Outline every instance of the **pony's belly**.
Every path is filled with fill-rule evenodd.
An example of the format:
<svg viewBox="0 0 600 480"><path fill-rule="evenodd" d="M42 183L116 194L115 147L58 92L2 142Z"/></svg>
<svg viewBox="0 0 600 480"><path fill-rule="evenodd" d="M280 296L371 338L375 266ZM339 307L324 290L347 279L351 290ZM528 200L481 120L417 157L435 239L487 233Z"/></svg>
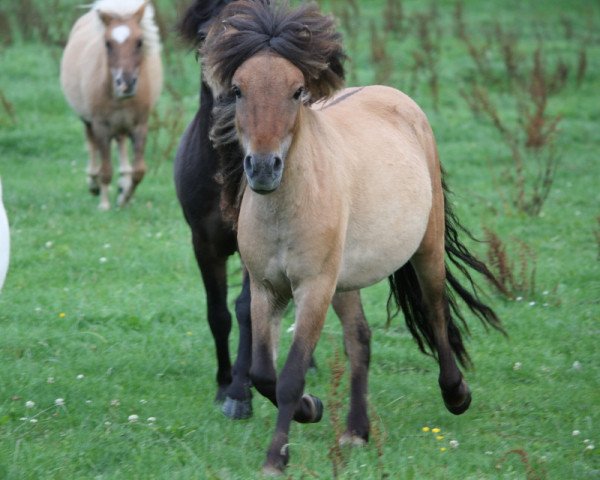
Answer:
<svg viewBox="0 0 600 480"><path fill-rule="evenodd" d="M340 291L356 290L370 286L386 278L407 263L417 250L425 233L426 223L421 225L407 235L403 236L399 239L385 239L389 241L380 239L369 239L345 250L336 289Z"/></svg>

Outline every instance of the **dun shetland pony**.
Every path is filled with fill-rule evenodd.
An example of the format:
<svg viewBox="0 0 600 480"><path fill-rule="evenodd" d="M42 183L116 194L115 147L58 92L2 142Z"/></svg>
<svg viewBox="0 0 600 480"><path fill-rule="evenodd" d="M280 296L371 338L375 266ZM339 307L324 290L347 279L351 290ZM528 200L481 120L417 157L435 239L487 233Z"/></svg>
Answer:
<svg viewBox="0 0 600 480"><path fill-rule="evenodd" d="M160 56L160 41L158 29L154 22L154 10L150 4L142 0L97 0L89 11L77 20L71 32L63 54L60 77L62 89L68 102L84 123L89 156L87 173L90 192L95 195L100 194L99 209L106 210L110 208L109 187L112 178L111 147L112 138L117 140L119 153L119 173L117 206L124 206L130 199L145 173L146 167L143 155L146 141L148 116L159 96L162 85L162 66ZM128 159L127 137L132 140L134 155L133 169Z"/></svg>
<svg viewBox="0 0 600 480"><path fill-rule="evenodd" d="M233 124L244 155L223 166L224 177L240 194L230 197L229 207L240 212L237 225L239 251L249 273L251 286L252 346L251 380L256 389L278 407L277 423L264 466L264 473L281 474L288 461L290 421L319 422L324 407L316 397L302 393L310 357L320 336L329 303L335 295L343 301L344 340L351 367L351 399L346 431L339 441L360 445L368 440L367 377L370 353L370 332L362 314L358 290L388 277L392 294L420 348L432 352L439 364L439 385L447 409L461 415L470 405L471 393L456 363L469 363L456 318L463 319L451 292L455 292L483 322L501 328L495 313L479 300L475 289L466 289L446 266L449 260L468 276L468 267L494 279L487 267L472 256L456 235L460 227L445 200L445 189L433 134L424 113L409 97L392 88L377 86L348 89L329 99L343 82L336 69L343 54L341 40L331 18L321 15L313 3L293 10L266 0L240 0L225 7L218 22L211 25L202 50L206 77L216 95L230 106L215 110L215 136L220 126ZM277 377L274 361L277 334L282 312L292 298L296 306L296 327L293 341L283 368Z"/></svg>
<svg viewBox="0 0 600 480"><path fill-rule="evenodd" d="M10 237L8 220L3 203L2 194L2 185L0 180L0 291L2 289L9 265L10 241Z"/></svg>

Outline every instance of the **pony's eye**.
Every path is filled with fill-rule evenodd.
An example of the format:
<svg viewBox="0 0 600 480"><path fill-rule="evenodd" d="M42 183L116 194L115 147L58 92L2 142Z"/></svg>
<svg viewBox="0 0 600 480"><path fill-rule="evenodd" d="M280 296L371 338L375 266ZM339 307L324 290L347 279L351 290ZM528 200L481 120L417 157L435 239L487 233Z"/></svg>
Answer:
<svg viewBox="0 0 600 480"><path fill-rule="evenodd" d="M105 42L105 46L106 48L109 52L112 51L112 45L108 40L106 41Z"/></svg>
<svg viewBox="0 0 600 480"><path fill-rule="evenodd" d="M136 43L136 47L138 50L142 48L143 44L143 40L142 39L138 39Z"/></svg>
<svg viewBox="0 0 600 480"><path fill-rule="evenodd" d="M233 85L231 89L232 93L234 94L236 98L241 98L242 94L241 90L240 89L237 85Z"/></svg>
<svg viewBox="0 0 600 480"><path fill-rule="evenodd" d="M300 98L304 92L304 87L300 87L294 94L293 96L294 100L296 100L300 99Z"/></svg>

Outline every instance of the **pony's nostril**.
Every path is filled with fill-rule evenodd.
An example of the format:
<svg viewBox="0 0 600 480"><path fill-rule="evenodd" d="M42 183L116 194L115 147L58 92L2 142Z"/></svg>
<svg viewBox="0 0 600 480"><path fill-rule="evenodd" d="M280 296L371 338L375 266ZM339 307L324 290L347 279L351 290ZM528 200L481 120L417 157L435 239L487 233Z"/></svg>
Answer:
<svg viewBox="0 0 600 480"><path fill-rule="evenodd" d="M121 77L117 77L119 78L116 78L115 82L117 86L121 86L123 82L123 79Z"/></svg>
<svg viewBox="0 0 600 480"><path fill-rule="evenodd" d="M279 156L275 156L273 166L274 171L279 171L281 170L283 166L283 162L281 158Z"/></svg>
<svg viewBox="0 0 600 480"><path fill-rule="evenodd" d="M253 172L252 157L251 155L247 155L244 159L244 170L245 170L247 174L251 174Z"/></svg>

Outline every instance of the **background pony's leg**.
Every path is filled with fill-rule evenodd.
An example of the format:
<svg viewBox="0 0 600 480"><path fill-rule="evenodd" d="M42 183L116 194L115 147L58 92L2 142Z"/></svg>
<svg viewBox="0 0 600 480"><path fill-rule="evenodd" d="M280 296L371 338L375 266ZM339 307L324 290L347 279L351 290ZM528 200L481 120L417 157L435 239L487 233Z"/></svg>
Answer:
<svg viewBox="0 0 600 480"><path fill-rule="evenodd" d="M112 169L110 145L111 141L110 137L107 135L100 138L96 135L97 143L101 158L101 162L99 174L100 180L100 200L99 209L105 211L110 209L109 194L109 189L112 178Z"/></svg>
<svg viewBox="0 0 600 480"><path fill-rule="evenodd" d="M349 359L351 372L351 389L350 408L347 420L347 429L339 440L340 444L363 445L368 441L369 433L369 422L367 409L368 371L370 359L370 343L371 333L365 317L360 298L360 291L335 293L331 304L343 324L345 349Z"/></svg>
<svg viewBox="0 0 600 480"><path fill-rule="evenodd" d="M89 155L87 170L86 171L88 183L88 188L91 194L95 195L99 195L100 191L99 179L98 179L100 167L97 158L97 154L98 148L93 133L91 124L88 122L84 122L85 127L86 143Z"/></svg>
<svg viewBox="0 0 600 480"><path fill-rule="evenodd" d="M133 144L134 156L134 161L131 179L132 180L129 188L123 190L122 196L120 196L120 206L125 205L131 198L136 188L143 178L147 169L144 158L144 152L147 134L147 124L142 124L137 126L131 136Z"/></svg>
<svg viewBox="0 0 600 480"><path fill-rule="evenodd" d="M457 365L453 352L453 342L462 342L461 337L456 335L456 326L452 321L446 290L446 276L443 252L421 249L411 260L418 278L422 294L422 298L427 317L430 324L432 336L438 359L440 369L439 382L445 404L450 412L458 415L465 412L469 407L471 400L471 393ZM460 348L464 349L461 343Z"/></svg>
<svg viewBox="0 0 600 480"><path fill-rule="evenodd" d="M132 169L129 161L127 139L126 135L121 135L117 138L119 154L119 170L118 191L117 206L124 206L126 199L125 194L131 190L132 180Z"/></svg>

